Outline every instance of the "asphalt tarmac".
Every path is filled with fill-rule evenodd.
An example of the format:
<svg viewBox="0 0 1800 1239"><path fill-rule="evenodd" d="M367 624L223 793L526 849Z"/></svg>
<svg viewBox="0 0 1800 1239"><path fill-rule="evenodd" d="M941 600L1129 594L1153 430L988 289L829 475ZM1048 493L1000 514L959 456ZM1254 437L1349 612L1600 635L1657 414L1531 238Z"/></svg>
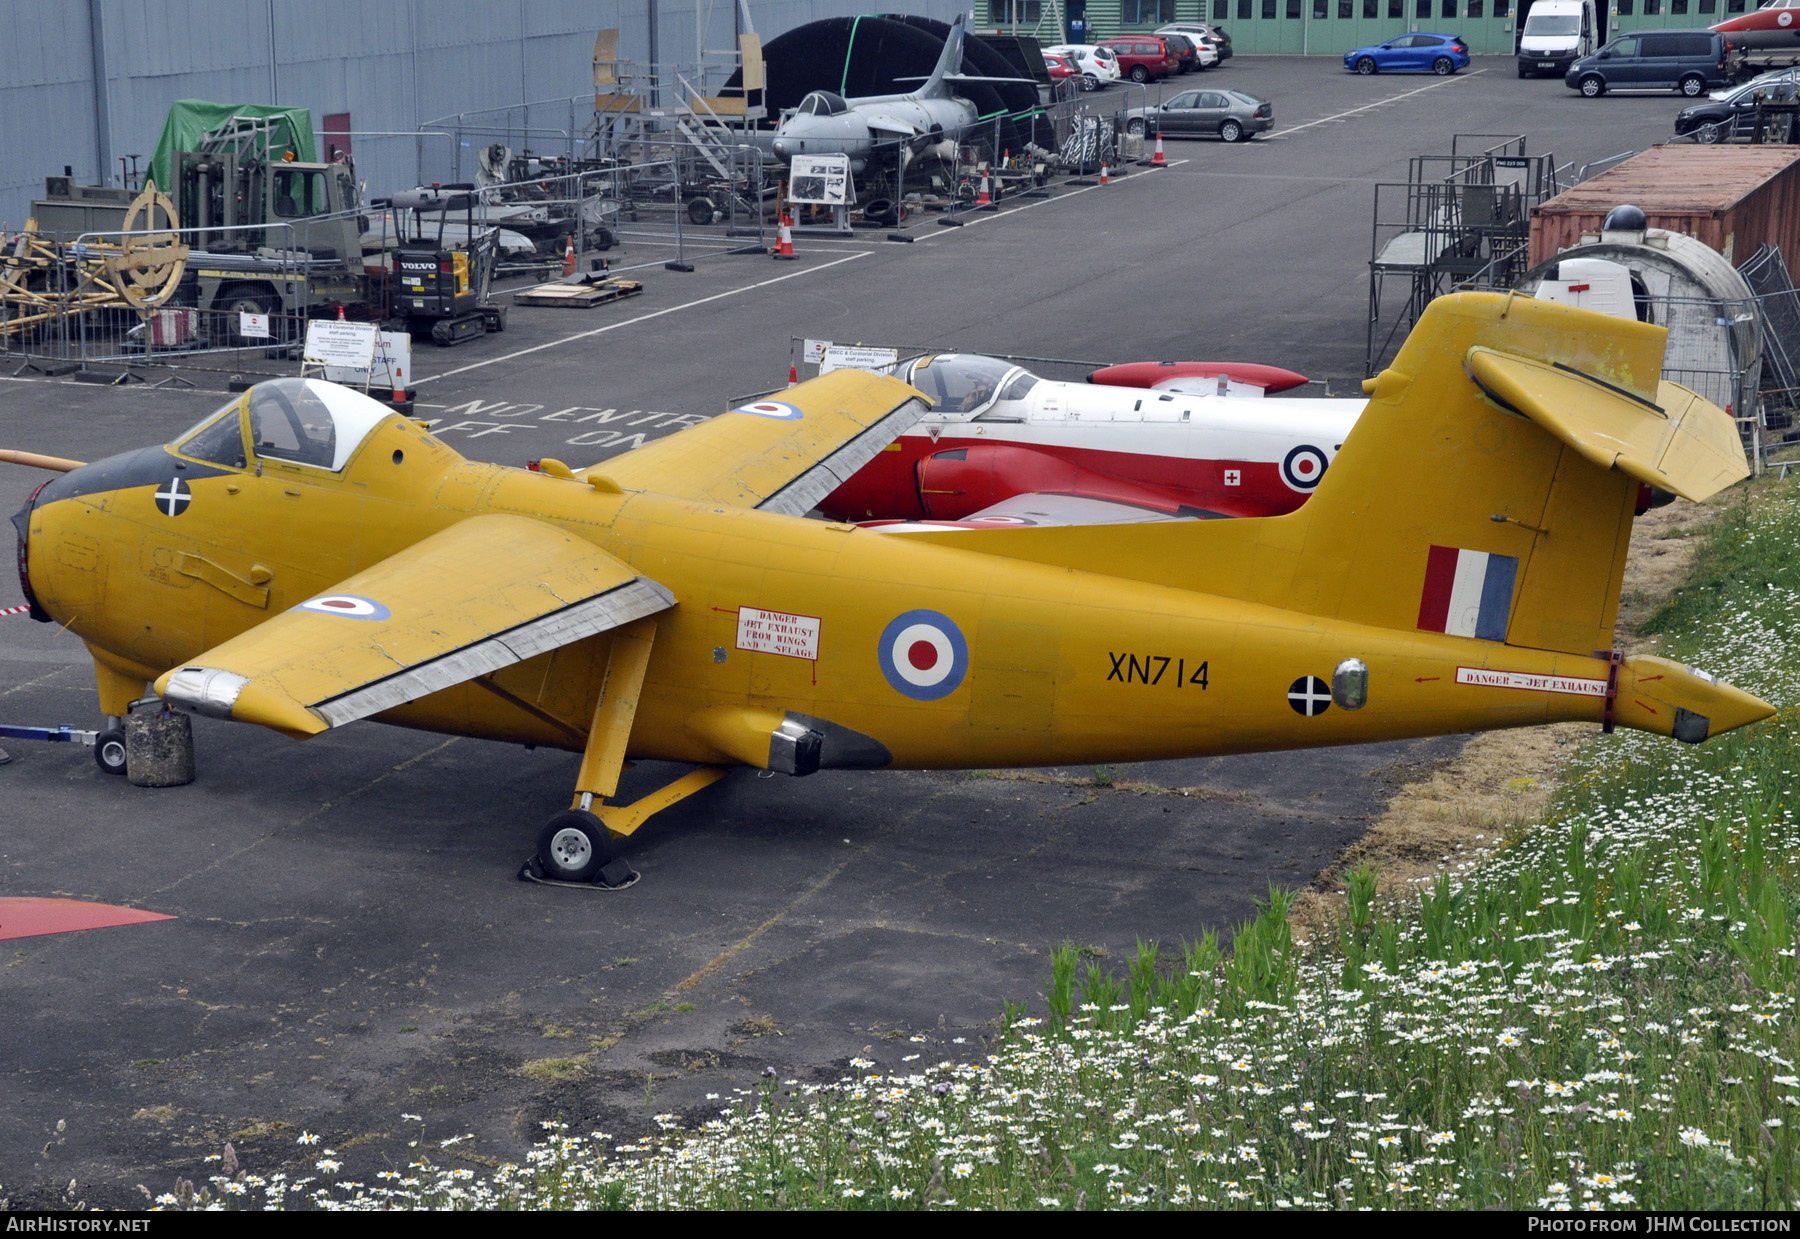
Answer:
<svg viewBox="0 0 1800 1239"><path fill-rule="evenodd" d="M174 921L7 941L0 953L0 1199L28 1205L142 1203L231 1142L247 1168L302 1170L301 1131L320 1133L361 1178L407 1159L408 1111L473 1159L516 1157L548 1118L628 1134L664 1110L695 1118L769 1066L785 1078L835 1078L859 1052L891 1068L925 1035L937 1054L978 1053L1002 1001L1038 998L1054 946L1067 940L1119 965L1143 938L1172 945L1248 917L1271 883L1302 887L1359 835L1396 787L1458 752L1459 739L1101 769L959 773L825 773L799 780L741 772L652 821L628 847L640 883L618 892L547 889L514 880L543 820L566 804L577 758L362 724L298 744L257 729L196 719L199 779L185 788L149 791L99 773L85 748L7 741L15 762L0 768L0 895L60 895L172 913ZM1510 59L1484 59L1456 78L1349 76L1332 58L1239 58L1202 80L1271 97L1281 130L1247 145L1169 141L1171 168L1018 204L955 229L915 228L916 243L801 239L798 262L712 256L691 275L650 268L643 296L593 311L515 309L507 332L449 350L419 349L419 413L465 455L516 464L545 455L583 466L723 410L737 397L783 385L794 338L1004 352L1091 362L1222 357L1286 364L1347 391L1361 375L1372 182L1403 179L1411 155L1448 151L1453 133L1514 133L1576 165L1666 137L1675 97L1581 99L1554 81L1516 81ZM169 439L221 402L222 375L193 373L203 390L0 380L0 445L86 459ZM94 726L93 673L75 638L16 616L0 619L0 720ZM13 512L43 475L0 470L0 505ZM20 601L7 573L0 606Z"/></svg>

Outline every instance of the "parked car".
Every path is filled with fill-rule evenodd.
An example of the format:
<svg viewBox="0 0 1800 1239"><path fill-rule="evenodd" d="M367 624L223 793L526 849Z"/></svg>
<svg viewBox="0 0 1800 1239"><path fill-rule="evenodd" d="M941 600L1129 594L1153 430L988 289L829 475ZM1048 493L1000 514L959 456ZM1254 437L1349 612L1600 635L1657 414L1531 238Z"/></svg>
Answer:
<svg viewBox="0 0 1800 1239"><path fill-rule="evenodd" d="M1714 30L1645 31L1613 39L1593 55L1574 61L1565 75L1565 85L1592 99L1613 90L1676 90L1691 98L1729 83L1731 76L1731 48L1725 37Z"/></svg>
<svg viewBox="0 0 1800 1239"><path fill-rule="evenodd" d="M1043 49L1047 53L1065 56L1072 60L1083 76L1083 90L1103 89L1120 79L1122 74L1115 55L1110 48L1094 45L1059 45Z"/></svg>
<svg viewBox="0 0 1800 1239"><path fill-rule="evenodd" d="M1180 35L1162 35L1172 54L1177 58L1177 74L1184 75L1200 68L1198 47L1194 42Z"/></svg>
<svg viewBox="0 0 1800 1239"><path fill-rule="evenodd" d="M1231 58L1232 54L1230 38L1223 28L1204 22L1191 23L1174 23L1160 27L1154 33L1161 35L1175 33L1183 35L1195 42L1208 42L1212 44L1221 61Z"/></svg>
<svg viewBox="0 0 1800 1239"><path fill-rule="evenodd" d="M1381 45L1354 49L1344 55L1344 68L1365 75L1386 72L1415 71L1449 75L1470 64L1469 48L1460 35L1433 33L1415 33L1396 37Z"/></svg>
<svg viewBox="0 0 1800 1239"><path fill-rule="evenodd" d="M1273 128L1272 105L1268 100L1237 90L1185 90L1159 106L1129 109L1124 114L1127 133L1140 136L1160 132L1166 136L1217 136L1228 142L1247 140Z"/></svg>
<svg viewBox="0 0 1800 1239"><path fill-rule="evenodd" d="M1793 103L1800 92L1800 69L1786 68L1762 75L1732 90L1716 92L1707 102L1684 108L1675 118L1674 131L1677 136L1692 135L1699 143L1715 143L1750 134L1759 100L1771 103ZM1785 119L1779 132L1785 134Z"/></svg>
<svg viewBox="0 0 1800 1239"><path fill-rule="evenodd" d="M1158 35L1130 35L1101 41L1098 46L1110 48L1114 53L1122 73L1140 84L1173 76L1178 72L1179 62L1168 41Z"/></svg>
<svg viewBox="0 0 1800 1239"><path fill-rule="evenodd" d="M1073 79L1077 79L1082 89L1091 89L1071 59L1066 56L1047 52L1042 55L1052 83Z"/></svg>

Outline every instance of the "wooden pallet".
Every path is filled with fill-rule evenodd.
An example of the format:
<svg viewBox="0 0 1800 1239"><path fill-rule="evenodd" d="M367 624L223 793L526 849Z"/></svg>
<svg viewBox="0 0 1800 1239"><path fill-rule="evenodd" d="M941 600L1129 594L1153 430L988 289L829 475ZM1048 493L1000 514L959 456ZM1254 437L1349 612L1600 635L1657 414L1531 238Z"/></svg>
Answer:
<svg viewBox="0 0 1800 1239"><path fill-rule="evenodd" d="M519 305L587 308L640 293L644 286L642 282L609 277L593 282L553 282L537 286L515 294L514 303Z"/></svg>

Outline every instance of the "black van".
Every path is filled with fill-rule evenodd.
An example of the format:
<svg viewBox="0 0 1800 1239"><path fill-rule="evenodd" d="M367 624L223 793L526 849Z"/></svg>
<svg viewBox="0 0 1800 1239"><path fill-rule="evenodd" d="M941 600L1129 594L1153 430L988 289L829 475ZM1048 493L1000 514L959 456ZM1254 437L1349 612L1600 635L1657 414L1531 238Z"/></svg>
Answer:
<svg viewBox="0 0 1800 1239"><path fill-rule="evenodd" d="M1565 74L1565 84L1591 99L1612 90L1679 90L1685 97L1698 97L1710 88L1728 84L1730 47L1721 33L1705 29L1644 31L1616 38L1592 55L1576 60Z"/></svg>

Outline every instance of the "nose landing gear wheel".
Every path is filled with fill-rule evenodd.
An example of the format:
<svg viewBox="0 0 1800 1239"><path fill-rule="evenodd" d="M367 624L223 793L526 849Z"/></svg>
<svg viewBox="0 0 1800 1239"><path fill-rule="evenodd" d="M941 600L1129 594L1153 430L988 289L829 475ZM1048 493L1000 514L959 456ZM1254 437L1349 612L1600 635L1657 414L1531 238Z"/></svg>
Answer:
<svg viewBox="0 0 1800 1239"><path fill-rule="evenodd" d="M123 730L113 726L96 737L94 752L96 763L103 772L113 775L123 776L126 772L126 744Z"/></svg>

